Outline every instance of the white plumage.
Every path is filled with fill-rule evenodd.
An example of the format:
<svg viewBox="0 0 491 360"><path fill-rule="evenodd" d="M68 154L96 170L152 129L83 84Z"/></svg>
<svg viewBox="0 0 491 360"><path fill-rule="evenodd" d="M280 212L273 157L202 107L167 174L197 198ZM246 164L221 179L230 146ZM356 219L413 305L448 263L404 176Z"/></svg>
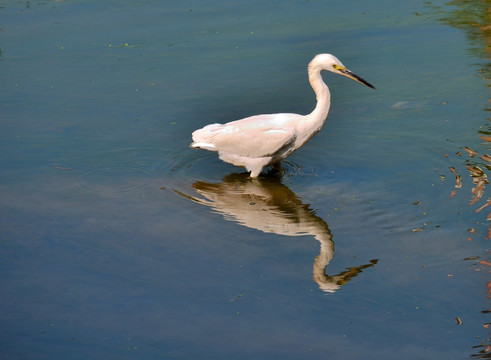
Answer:
<svg viewBox="0 0 491 360"><path fill-rule="evenodd" d="M245 167L252 177L258 177L264 167L271 165L276 167L280 167L280 161L290 155L304 144L322 128L328 115L330 104L330 93L321 76L321 71L326 70L346 76L374 89L374 86L351 72L335 57L329 54L319 54L309 63L308 70L309 80L317 99L317 105L313 112L307 115L288 113L257 115L223 124L211 124L193 132L192 137L194 142L189 147L217 151L220 159L237 166Z"/></svg>

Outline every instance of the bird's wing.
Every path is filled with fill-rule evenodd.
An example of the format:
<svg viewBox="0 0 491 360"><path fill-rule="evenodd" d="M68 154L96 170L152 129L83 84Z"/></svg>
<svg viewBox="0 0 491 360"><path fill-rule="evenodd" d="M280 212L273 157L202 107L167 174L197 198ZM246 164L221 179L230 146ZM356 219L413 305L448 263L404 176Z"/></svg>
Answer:
<svg viewBox="0 0 491 360"><path fill-rule="evenodd" d="M213 143L219 152L228 153L248 157L266 157L271 156L294 141L296 136L296 131L291 122L296 117L300 117L300 115L292 114L274 114L272 115L258 115L224 124L216 132L213 139Z"/></svg>

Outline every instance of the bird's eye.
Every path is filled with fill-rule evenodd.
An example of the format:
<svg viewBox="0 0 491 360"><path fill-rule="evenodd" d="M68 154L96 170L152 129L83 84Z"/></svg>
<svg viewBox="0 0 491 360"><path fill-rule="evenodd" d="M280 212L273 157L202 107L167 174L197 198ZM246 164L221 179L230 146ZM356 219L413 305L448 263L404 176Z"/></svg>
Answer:
<svg viewBox="0 0 491 360"><path fill-rule="evenodd" d="M334 64L332 65L333 69L337 69L338 67L338 65L336 64Z"/></svg>

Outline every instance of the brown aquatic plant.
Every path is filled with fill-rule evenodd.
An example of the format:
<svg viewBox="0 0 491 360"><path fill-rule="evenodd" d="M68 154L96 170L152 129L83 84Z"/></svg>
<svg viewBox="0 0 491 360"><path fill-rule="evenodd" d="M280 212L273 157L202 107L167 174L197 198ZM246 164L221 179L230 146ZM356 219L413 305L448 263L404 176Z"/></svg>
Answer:
<svg viewBox="0 0 491 360"><path fill-rule="evenodd" d="M458 174L454 167L450 167L450 169L452 172L456 177L455 189L456 188L461 188L462 184L462 179L460 174Z"/></svg>
<svg viewBox="0 0 491 360"><path fill-rule="evenodd" d="M477 153L477 152L471 149L466 146L465 148L464 146L464 150L472 157L474 157Z"/></svg>

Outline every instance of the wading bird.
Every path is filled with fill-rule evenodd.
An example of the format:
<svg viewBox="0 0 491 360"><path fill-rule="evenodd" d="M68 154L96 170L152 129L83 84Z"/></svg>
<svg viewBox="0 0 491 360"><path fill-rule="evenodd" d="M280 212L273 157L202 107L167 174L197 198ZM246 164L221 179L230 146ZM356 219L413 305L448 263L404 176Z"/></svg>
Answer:
<svg viewBox="0 0 491 360"><path fill-rule="evenodd" d="M241 167L245 167L253 178L259 176L263 168L270 165L276 168L281 169L280 162L299 148L320 131L326 120L330 106L330 92L321 75L321 71L325 70L348 77L369 87L375 89L375 87L350 71L334 56L330 54L319 54L308 64L308 71L309 81L316 95L317 104L314 110L308 115L302 115L290 113L267 114L253 116L223 124L211 124L193 132L192 137L194 142L189 147L213 151L217 151L220 159L225 162Z"/></svg>

